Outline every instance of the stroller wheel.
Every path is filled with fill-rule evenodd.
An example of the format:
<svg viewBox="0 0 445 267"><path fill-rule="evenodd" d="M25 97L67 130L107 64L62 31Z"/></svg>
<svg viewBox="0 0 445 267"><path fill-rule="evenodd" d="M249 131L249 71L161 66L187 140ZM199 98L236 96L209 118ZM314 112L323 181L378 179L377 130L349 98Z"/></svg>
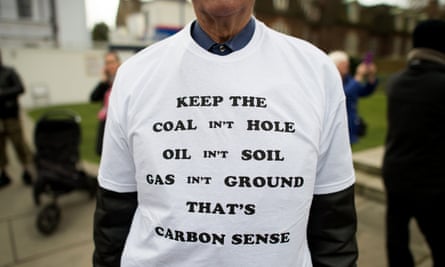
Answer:
<svg viewBox="0 0 445 267"><path fill-rule="evenodd" d="M54 203L46 206L39 212L37 219L37 227L40 232L46 235L53 233L56 229L60 221L61 215L61 211L59 207Z"/></svg>

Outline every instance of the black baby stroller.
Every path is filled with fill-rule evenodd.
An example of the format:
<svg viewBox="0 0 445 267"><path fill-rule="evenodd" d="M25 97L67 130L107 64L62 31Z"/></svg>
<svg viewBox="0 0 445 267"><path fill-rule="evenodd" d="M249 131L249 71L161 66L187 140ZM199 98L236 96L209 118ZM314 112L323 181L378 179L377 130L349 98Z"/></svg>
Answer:
<svg viewBox="0 0 445 267"><path fill-rule="evenodd" d="M41 193L49 195L51 200L50 204L45 205L39 213L36 222L38 230L42 233L47 235L53 233L59 224L61 216L61 211L57 203L57 199L60 195L68 193L74 190L84 190L92 197L94 197L97 189L97 179L86 174L83 170L79 168L79 147L81 140L80 116L72 111L66 110L58 110L46 113L36 123L34 134L34 140L36 149L35 162L37 170L37 178L34 184L34 201L39 206L41 202L40 197Z"/></svg>

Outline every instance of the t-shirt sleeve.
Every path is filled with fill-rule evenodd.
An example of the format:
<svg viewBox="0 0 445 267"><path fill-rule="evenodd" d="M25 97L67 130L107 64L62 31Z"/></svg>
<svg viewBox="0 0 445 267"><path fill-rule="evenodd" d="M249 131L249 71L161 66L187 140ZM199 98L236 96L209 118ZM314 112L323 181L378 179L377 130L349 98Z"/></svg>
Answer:
<svg viewBox="0 0 445 267"><path fill-rule="evenodd" d="M99 170L98 178L100 186L111 191L121 192L136 192L135 170L133 158L131 151L131 147L126 130L128 109L128 93L120 88L125 89L120 83L117 76L111 92L107 114L105 130L103 142L103 148Z"/></svg>
<svg viewBox="0 0 445 267"><path fill-rule="evenodd" d="M349 141L345 97L343 92L341 80L336 71L331 69L330 74L326 79L325 83L328 87L327 98L327 105L321 135L317 168L317 175L314 190L315 194L327 194L340 191L354 184L355 180L355 176L353 166L351 149Z"/></svg>

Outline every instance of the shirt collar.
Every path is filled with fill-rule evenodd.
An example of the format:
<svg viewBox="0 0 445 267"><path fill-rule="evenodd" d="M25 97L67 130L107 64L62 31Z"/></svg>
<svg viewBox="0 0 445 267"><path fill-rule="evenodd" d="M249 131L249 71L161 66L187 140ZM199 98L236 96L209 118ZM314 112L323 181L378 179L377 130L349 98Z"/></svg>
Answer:
<svg viewBox="0 0 445 267"><path fill-rule="evenodd" d="M246 26L242 29L243 30L231 39L223 44L233 51L241 50L243 48L248 44L252 37L254 33L255 29L255 22L253 18L251 18ZM192 38L203 48L210 51L212 47L216 44L209 36L201 27L197 21L194 21L192 25L191 32Z"/></svg>

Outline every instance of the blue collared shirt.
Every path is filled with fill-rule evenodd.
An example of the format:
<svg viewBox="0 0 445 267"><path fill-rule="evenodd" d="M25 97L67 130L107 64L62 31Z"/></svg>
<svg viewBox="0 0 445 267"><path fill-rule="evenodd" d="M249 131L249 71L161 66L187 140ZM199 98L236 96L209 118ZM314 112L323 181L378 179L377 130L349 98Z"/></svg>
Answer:
<svg viewBox="0 0 445 267"><path fill-rule="evenodd" d="M243 48L248 44L252 37L254 33L255 29L255 21L252 17L247 25L235 36L231 39L226 42L222 43L217 43L211 39L207 33L206 34L197 21L193 21L191 32L192 37L201 47L210 52L215 54L222 55L226 55Z"/></svg>

